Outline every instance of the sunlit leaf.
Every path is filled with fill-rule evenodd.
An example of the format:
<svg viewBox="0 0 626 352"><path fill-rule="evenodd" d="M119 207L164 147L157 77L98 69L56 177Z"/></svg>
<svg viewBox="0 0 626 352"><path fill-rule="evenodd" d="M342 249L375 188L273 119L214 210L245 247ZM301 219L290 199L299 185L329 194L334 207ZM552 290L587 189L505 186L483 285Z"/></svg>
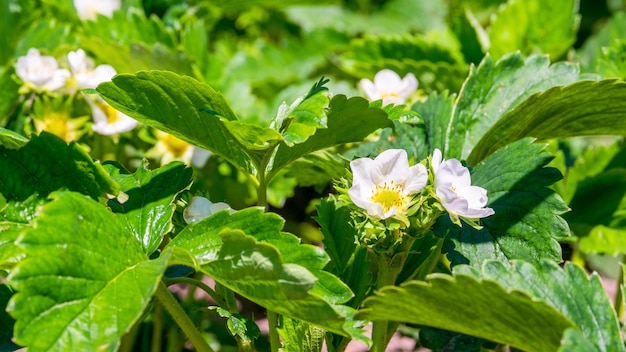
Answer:
<svg viewBox="0 0 626 352"><path fill-rule="evenodd" d="M140 71L136 75L128 74L121 74L115 77L112 82L101 83L96 90L108 103L128 115L146 124L172 134L192 144L221 155L227 160L243 170L251 170L250 160L238 144L234 142L234 138L221 121L222 118L233 121L238 120L222 95L209 86L191 78L164 71Z"/></svg>
<svg viewBox="0 0 626 352"><path fill-rule="evenodd" d="M121 338L139 318L150 301L166 265L168 254L156 260L149 260L138 241L109 210L86 196L71 192L57 192L52 195L54 201L44 206L32 229L25 232L16 242L24 249L25 257L12 271L9 277L11 285L18 291L9 302L9 311L16 320L15 329L15 340L19 344L28 346L32 350L115 350Z"/></svg>
<svg viewBox="0 0 626 352"><path fill-rule="evenodd" d="M450 275L434 274L429 277L428 281L412 281L397 287L385 287L364 302L365 307L357 313L357 317L372 320L385 320L424 325L453 331L486 339L515 347L523 350L538 351L553 351L558 348L563 331L575 325L556 309L543 302L535 300L525 293L506 289L493 279L479 279L463 274Z"/></svg>
<svg viewBox="0 0 626 352"><path fill-rule="evenodd" d="M548 261L542 261L534 265L520 261L513 262L511 266L492 261L485 264L481 270L464 266L454 269L460 272L469 273L486 280L496 280L508 290L517 290L525 292L535 299L543 301L555 308L576 325L582 334L581 338L585 339L599 351L622 351L624 347L619 324L615 312L598 275L593 273L589 278L581 267L568 262L563 269L555 263Z"/></svg>
<svg viewBox="0 0 626 352"><path fill-rule="evenodd" d="M476 145L468 159L469 163L475 163L504 145L525 137L534 137L540 139L563 138L567 137L593 135L626 135L626 120L622 119L626 111L626 82L612 80L582 81L564 87L560 86L531 96L513 110L509 111L488 130Z"/></svg>

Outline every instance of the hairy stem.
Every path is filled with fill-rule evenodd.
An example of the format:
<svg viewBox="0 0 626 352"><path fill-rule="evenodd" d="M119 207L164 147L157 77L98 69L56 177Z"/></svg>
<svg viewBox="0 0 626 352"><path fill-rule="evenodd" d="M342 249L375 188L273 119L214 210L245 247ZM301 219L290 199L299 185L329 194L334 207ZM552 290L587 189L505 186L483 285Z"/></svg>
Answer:
<svg viewBox="0 0 626 352"><path fill-rule="evenodd" d="M163 282L159 282L156 292L156 297L170 314L181 329L187 336L198 352L213 352L213 350L204 339L200 332L196 327L169 290Z"/></svg>

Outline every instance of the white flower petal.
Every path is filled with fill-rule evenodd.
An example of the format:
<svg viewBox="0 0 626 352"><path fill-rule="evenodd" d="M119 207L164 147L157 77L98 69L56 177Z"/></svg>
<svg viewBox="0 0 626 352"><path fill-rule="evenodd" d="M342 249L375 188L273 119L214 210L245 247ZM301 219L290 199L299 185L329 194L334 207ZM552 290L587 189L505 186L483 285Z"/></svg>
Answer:
<svg viewBox="0 0 626 352"><path fill-rule="evenodd" d="M97 14L101 14L106 16L111 17L114 11L121 8L121 0L74 0L73 3L79 17L84 20L96 20Z"/></svg>
<svg viewBox="0 0 626 352"><path fill-rule="evenodd" d="M380 95L375 85L371 80L367 79L361 79L359 83L359 85L361 89L369 100L376 100L380 99Z"/></svg>
<svg viewBox="0 0 626 352"><path fill-rule="evenodd" d="M402 80L401 83L400 90L402 93L402 97L405 99L409 98L417 89L418 87L418 82L416 78L412 73L408 73Z"/></svg>
<svg viewBox="0 0 626 352"><path fill-rule="evenodd" d="M431 165L435 173L435 191L445 209L452 215L473 219L486 217L495 214L492 208L484 208L488 201L486 190L480 187L471 185L471 177L468 169L465 167L456 159L442 160L441 151L436 148L431 158Z"/></svg>
<svg viewBox="0 0 626 352"><path fill-rule="evenodd" d="M353 160L350 164L353 175L352 187L348 190L348 194L355 205L367 211L368 215L382 219L387 219L407 210L410 205L412 199L411 195L420 191L425 187L428 178L425 166L420 164L409 167L407 154L405 150L399 149L391 149L383 152L374 159L364 158Z"/></svg>
<svg viewBox="0 0 626 352"><path fill-rule="evenodd" d="M193 147L191 162L192 165L198 168L201 168L205 166L208 160L212 153L211 152L201 148L195 147Z"/></svg>
<svg viewBox="0 0 626 352"><path fill-rule="evenodd" d="M401 84L401 79L399 75L395 72L391 70L387 69L383 69L376 74L374 78L374 84L378 87L400 88Z"/></svg>
<svg viewBox="0 0 626 352"><path fill-rule="evenodd" d="M428 173L425 166L422 164L417 164L409 168L409 174L405 183L404 186L405 191L409 194L416 193L422 190L426 186L428 179Z"/></svg>

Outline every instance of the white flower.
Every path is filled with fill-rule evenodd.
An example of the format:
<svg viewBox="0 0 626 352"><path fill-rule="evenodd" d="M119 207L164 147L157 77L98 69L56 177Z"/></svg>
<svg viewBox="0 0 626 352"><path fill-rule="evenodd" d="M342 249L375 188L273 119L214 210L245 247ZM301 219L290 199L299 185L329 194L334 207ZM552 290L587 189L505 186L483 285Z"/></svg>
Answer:
<svg viewBox="0 0 626 352"><path fill-rule="evenodd" d="M484 208L488 200L485 189L481 187L471 185L471 179L469 170L465 167L456 159L442 160L442 154L439 149L435 149L433 153L431 164L435 173L434 182L435 190L437 195L455 223L460 224L458 221L458 216L470 219L477 219L487 217L495 213L493 209L489 208Z"/></svg>
<svg viewBox="0 0 626 352"><path fill-rule="evenodd" d="M39 50L31 47L26 56L19 57L16 64L16 75L30 88L40 91L52 91L64 87L68 78L70 77L70 72L65 69L60 69L57 60L51 56L41 56Z"/></svg>
<svg viewBox="0 0 626 352"><path fill-rule="evenodd" d="M112 135L129 131L136 127L138 123L138 121L118 111L111 106L99 97L87 96L84 98L91 108L94 121L92 125L93 132L103 135Z"/></svg>
<svg viewBox="0 0 626 352"><path fill-rule="evenodd" d="M419 164L409 167L407 154L405 150L399 149L391 149L383 152L374 159L364 158L353 160L350 164L353 175L353 183L348 193L354 204L367 211L368 215L382 219L385 219L396 216L402 217L411 205L412 195L419 192L425 187L428 177L427 170L423 164Z"/></svg>
<svg viewBox="0 0 626 352"><path fill-rule="evenodd" d="M190 204L185 209L183 213L184 220L189 224L192 223L196 223L221 210L228 209L232 213L235 211L226 203L222 202L214 203L204 197L194 196L191 200Z"/></svg>
<svg viewBox="0 0 626 352"><path fill-rule="evenodd" d="M417 90L418 82L415 76L411 72L401 79L399 75L393 71L387 69L383 69L376 74L373 82L368 79L362 79L358 84L369 100L377 100L382 99L383 105L392 104L404 104L409 97Z"/></svg>
<svg viewBox="0 0 626 352"><path fill-rule="evenodd" d="M111 135L126 132L132 130L138 123L136 120L116 110L99 97L95 96L85 95L85 101L91 106L94 122L91 128L97 133L103 135ZM67 57L70 68L74 77L76 87L80 89L91 88L96 88L100 83L111 80L117 73L115 69L109 65L99 65L95 67L92 59L90 59L82 49L68 53Z"/></svg>
<svg viewBox="0 0 626 352"><path fill-rule="evenodd" d="M157 143L147 152L146 156L157 159L160 158L162 166L174 160L180 160L188 164L190 164L198 168L204 167L212 153L209 151L197 147L170 134L157 130L156 135L158 139Z"/></svg>
<svg viewBox="0 0 626 352"><path fill-rule="evenodd" d="M69 65L77 85L78 89L91 88L96 88L100 83L111 80L117 73L113 67L105 64L95 67L92 59L88 58L84 50L80 49L76 51L69 52L67 56Z"/></svg>
<svg viewBox="0 0 626 352"><path fill-rule="evenodd" d="M113 12L121 8L121 0L73 0L74 6L79 17L83 20L95 20L98 14L101 14L108 17L112 17Z"/></svg>

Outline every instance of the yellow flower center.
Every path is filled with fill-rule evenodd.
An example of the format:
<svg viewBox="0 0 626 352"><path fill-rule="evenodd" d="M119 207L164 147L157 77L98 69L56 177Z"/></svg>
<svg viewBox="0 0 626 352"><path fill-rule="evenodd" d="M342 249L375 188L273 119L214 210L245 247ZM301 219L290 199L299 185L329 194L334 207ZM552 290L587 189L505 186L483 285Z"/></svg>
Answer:
<svg viewBox="0 0 626 352"><path fill-rule="evenodd" d="M115 109L110 105L102 100L98 99L96 102L97 105L102 111L105 115L109 124L112 124L119 120L119 116L117 110Z"/></svg>
<svg viewBox="0 0 626 352"><path fill-rule="evenodd" d="M176 158L182 158L190 146L190 144L170 134L165 134L160 137L161 141L169 153L170 153Z"/></svg>
<svg viewBox="0 0 626 352"><path fill-rule="evenodd" d="M397 92L393 91L388 91L390 92L385 92L381 93L380 99L390 98L395 98L399 97L399 94Z"/></svg>
<svg viewBox="0 0 626 352"><path fill-rule="evenodd" d="M406 198L404 194L404 189L402 185L396 185L392 180L389 184L386 182L381 185L377 185L372 195L371 200L381 205L384 213L387 213L392 207L396 207L396 209L403 210Z"/></svg>

